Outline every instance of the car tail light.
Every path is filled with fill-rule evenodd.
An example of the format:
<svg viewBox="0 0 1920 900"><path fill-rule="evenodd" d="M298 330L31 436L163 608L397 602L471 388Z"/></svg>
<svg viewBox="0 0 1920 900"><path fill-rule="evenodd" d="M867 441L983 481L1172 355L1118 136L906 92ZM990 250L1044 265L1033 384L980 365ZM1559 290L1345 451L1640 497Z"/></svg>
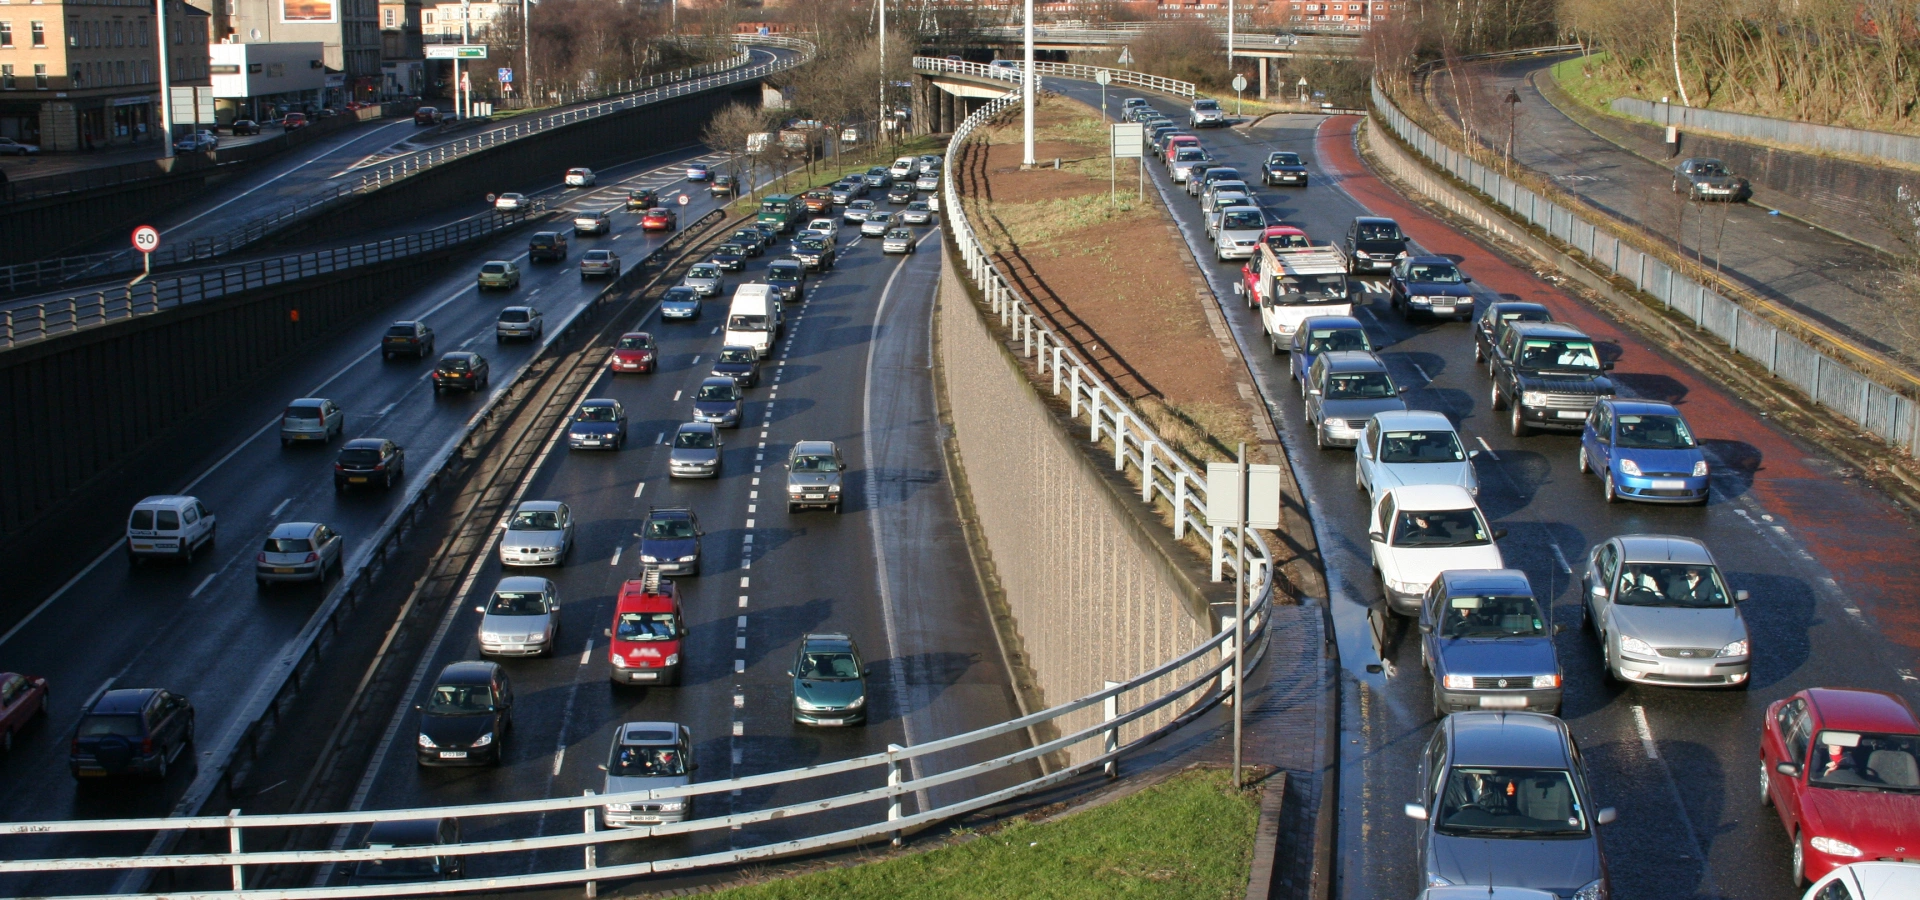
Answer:
<svg viewBox="0 0 1920 900"><path fill-rule="evenodd" d="M303 562L311 563L318 562L319 558L317 552L310 552Z"/></svg>
<svg viewBox="0 0 1920 900"><path fill-rule="evenodd" d="M154 751L153 739L149 737L142 740L141 747L142 755L151 755Z"/></svg>
<svg viewBox="0 0 1920 900"><path fill-rule="evenodd" d="M77 735L70 740L70 754L79 754L81 747L80 742Z"/></svg>
<svg viewBox="0 0 1920 900"><path fill-rule="evenodd" d="M343 465L337 462L336 462L333 467L335 471L344 471Z"/></svg>
<svg viewBox="0 0 1920 900"><path fill-rule="evenodd" d="M265 552L261 552L257 554L257 562L264 564L268 561Z"/></svg>
<svg viewBox="0 0 1920 900"><path fill-rule="evenodd" d="M373 466L373 471L383 471L386 467L383 461L382 463L378 463Z"/></svg>

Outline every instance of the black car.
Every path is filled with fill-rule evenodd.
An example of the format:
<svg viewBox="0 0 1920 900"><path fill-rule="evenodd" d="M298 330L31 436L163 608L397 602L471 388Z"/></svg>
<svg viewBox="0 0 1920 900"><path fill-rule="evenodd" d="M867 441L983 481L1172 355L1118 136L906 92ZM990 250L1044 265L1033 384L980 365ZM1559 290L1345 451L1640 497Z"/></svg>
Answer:
<svg viewBox="0 0 1920 900"><path fill-rule="evenodd" d="M405 353L423 359L432 352L434 345L434 332L424 321L404 320L393 323L383 337L381 347L383 358L389 360L400 354Z"/></svg>
<svg viewBox="0 0 1920 900"><path fill-rule="evenodd" d="M400 859L373 859L359 861L348 872L346 883L352 886L361 886L457 879L462 877L463 861L460 856L423 856ZM406 848L453 845L461 842L460 820L452 818L377 822L372 825L362 843L362 848Z"/></svg>
<svg viewBox="0 0 1920 900"><path fill-rule="evenodd" d="M724 270L731 271L743 271L748 253L746 247L737 243L729 242L722 244L716 248L710 260Z"/></svg>
<svg viewBox="0 0 1920 900"><path fill-rule="evenodd" d="M248 119L236 119L230 126L231 133L236 136L245 135L259 135L261 131L259 122Z"/></svg>
<svg viewBox="0 0 1920 900"><path fill-rule="evenodd" d="M756 350L749 346L724 346L712 368L711 375L718 377L730 377L743 389L757 386L759 378L759 357Z"/></svg>
<svg viewBox="0 0 1920 900"><path fill-rule="evenodd" d="M1535 428L1581 432L1592 407L1603 397L1613 396L1616 388L1604 372L1613 368L1613 363L1603 361L1593 340L1568 324L1558 323L1513 323L1507 327L1492 356L1493 384L1489 403L1494 411L1511 407L1510 430L1514 436L1524 436Z"/></svg>
<svg viewBox="0 0 1920 900"><path fill-rule="evenodd" d="M1308 176L1307 169L1298 153L1283 151L1271 152L1262 167L1262 175L1264 183L1270 186L1287 185L1297 185L1303 187L1308 186Z"/></svg>
<svg viewBox="0 0 1920 900"><path fill-rule="evenodd" d="M1186 187L1191 196L1201 196L1207 187L1218 181L1237 181L1244 180L1235 167L1221 165L1213 165L1206 168L1203 174L1190 177Z"/></svg>
<svg viewBox="0 0 1920 900"><path fill-rule="evenodd" d="M1457 317L1463 320L1471 318L1474 303L1469 284L1473 281L1448 258L1430 256L1409 256L1398 260L1389 273L1389 306L1407 320L1421 314L1436 317Z"/></svg>
<svg viewBox="0 0 1920 900"><path fill-rule="evenodd" d="M794 241L789 254L802 263L808 271L825 271L833 268L837 261L837 248L825 238L817 237L803 237Z"/></svg>
<svg viewBox="0 0 1920 900"><path fill-rule="evenodd" d="M709 186L710 195L714 197L724 197L733 195L736 189L736 179L733 175L720 174L713 177Z"/></svg>
<svg viewBox="0 0 1920 900"><path fill-rule="evenodd" d="M908 204L917 198L917 192L912 183L903 181L895 184L887 191L886 200L891 204Z"/></svg>
<svg viewBox="0 0 1920 900"><path fill-rule="evenodd" d="M186 697L158 688L111 689L94 697L85 704L70 747L69 766L74 778L82 778L142 774L164 781L172 764L180 759L194 739L194 709Z"/></svg>
<svg viewBox="0 0 1920 900"><path fill-rule="evenodd" d="M456 351L443 355L432 377L435 395L444 391L457 390L477 392L487 387L490 377L490 365L480 354L466 351Z"/></svg>
<svg viewBox="0 0 1920 900"><path fill-rule="evenodd" d="M794 258L781 258L770 262L766 272L766 282L774 291L778 292L785 303L799 302L804 299L806 271L804 263Z"/></svg>
<svg viewBox="0 0 1920 900"><path fill-rule="evenodd" d="M336 491L344 491L353 485L378 485L390 489L396 481L404 476L404 450L392 441L379 438L361 438L345 442L334 466L334 482Z"/></svg>
<svg viewBox="0 0 1920 900"><path fill-rule="evenodd" d="M759 257L771 244L771 240L762 232L749 226L735 232L728 238L729 242L741 244L747 251L750 257Z"/></svg>
<svg viewBox="0 0 1920 900"><path fill-rule="evenodd" d="M1552 322L1551 312L1542 304L1528 302L1500 301L1489 304L1475 320L1473 327L1475 362L1487 362L1494 345L1501 337L1503 323L1514 322Z"/></svg>
<svg viewBox="0 0 1920 900"><path fill-rule="evenodd" d="M534 261L560 261L568 255L569 243L565 234L560 232L536 232L530 240L529 258Z"/></svg>
<svg viewBox="0 0 1920 900"><path fill-rule="evenodd" d="M509 676L500 664L484 661L463 661L450 664L442 670L425 704L415 707L421 713L416 746L419 766L500 765L503 759L503 744L512 731L513 696Z"/></svg>
<svg viewBox="0 0 1920 900"><path fill-rule="evenodd" d="M1343 248L1348 256L1350 275L1391 269L1399 258L1407 253L1407 238L1394 220L1381 217L1364 216L1353 219L1345 236Z"/></svg>
<svg viewBox="0 0 1920 900"><path fill-rule="evenodd" d="M658 192L652 189L636 189L628 192L626 206L629 211L644 211L660 206Z"/></svg>
<svg viewBox="0 0 1920 900"><path fill-rule="evenodd" d="M680 507L665 508L653 507L649 511L641 532L641 561L643 569L665 575L698 576L701 566L700 530L697 517L690 508Z"/></svg>

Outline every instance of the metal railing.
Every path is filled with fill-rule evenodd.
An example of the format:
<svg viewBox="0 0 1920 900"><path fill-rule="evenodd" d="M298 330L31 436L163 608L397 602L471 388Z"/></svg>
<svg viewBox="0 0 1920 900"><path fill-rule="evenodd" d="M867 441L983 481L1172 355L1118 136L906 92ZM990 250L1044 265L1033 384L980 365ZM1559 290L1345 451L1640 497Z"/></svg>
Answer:
<svg viewBox="0 0 1920 900"><path fill-rule="evenodd" d="M1610 101L1610 107L1616 112L1654 122L1660 125L1715 132L1739 139L1763 141L1813 152L1830 152L1871 159L1882 159L1909 166L1920 165L1920 137L1707 109L1692 108L1628 97L1618 97Z"/></svg>
<svg viewBox="0 0 1920 900"><path fill-rule="evenodd" d="M197 898L284 898L361 897L489 892L620 879L734 864L893 837L1043 789L1117 762L1123 755L1192 721L1222 696L1234 652L1230 627L1177 657L1115 685L1049 709L970 732L835 762L733 779L624 793L421 809L249 816L241 815L0 824L0 837L65 834L160 833L225 833L228 852L105 856L82 858L26 858L0 853L0 873L68 873L193 868L231 869L234 890L195 892ZM1205 524L1204 480L1170 452L1078 356L1033 316L986 257L960 210L950 165L943 186L948 213L978 286L996 297L995 310L1030 343L1039 338L1043 370L1070 383L1076 415L1087 409L1093 429L1115 440L1117 465L1135 464L1145 475L1146 492L1177 497L1176 529ZM243 889L244 866L335 865L365 860L531 853L573 848L582 852L580 867L527 874L373 886ZM504 822L527 836L430 847L245 852L249 830L352 826L375 822L443 817L485 819L491 831ZM773 787L782 788L862 774L869 787L800 802L671 824L609 831L598 828L596 809L606 804L716 798ZM595 850L604 845L653 837L702 834L736 835L729 850L599 867ZM942 769L954 751L1012 736L1099 706L1102 720L1010 753ZM926 792L943 787L945 794L1089 742L1097 742L1098 754L1006 787L969 791L960 799L938 804ZM1249 611L1246 647L1263 647L1272 590L1266 548L1255 535L1235 568L1252 572L1258 588ZM951 159L978 124L1018 102L1009 94L967 118L948 146ZM1122 729L1164 710L1178 711L1162 725L1123 743ZM788 836L795 823L815 823L836 813L858 817L851 827L827 818L818 830L799 838ZM580 815L578 830L557 834L541 817L556 813ZM1167 691L1154 686L1192 666L1202 667ZM759 826L784 828L766 843L754 844ZM123 894L116 897L158 900L180 894Z"/></svg>
<svg viewBox="0 0 1920 900"><path fill-rule="evenodd" d="M1042 79L1051 76L1093 81L1096 73L1104 71L1110 74L1113 84L1133 86L1190 99L1195 96L1195 86L1191 83L1128 70L1086 65L1035 61L1035 72ZM1021 61L1012 61L1012 65L992 65L940 58L914 57L913 66L917 71L947 73L970 77L1017 83L1021 82L1023 67Z"/></svg>
<svg viewBox="0 0 1920 900"><path fill-rule="evenodd" d="M1318 53L1328 55L1352 54L1357 51L1362 39L1357 36L1369 30L1366 26L1349 26L1328 23L1309 29L1291 29L1284 33L1244 28L1235 33L1235 50L1273 50L1276 37L1291 36L1297 40L1285 49L1300 53ZM1177 23L1126 23L1106 25L1043 25L1035 23L1035 42L1109 45L1139 39L1150 32ZM979 38L1017 42L1024 39L1023 28L1020 24L972 28L968 33ZM1214 23L1223 45L1227 36L1224 17L1220 17ZM1336 34L1321 34L1313 32L1340 32Z"/></svg>
<svg viewBox="0 0 1920 900"><path fill-rule="evenodd" d="M1664 262L1654 254L1611 232L1614 224L1589 212L1557 203L1432 135L1400 110L1376 82L1371 87L1375 114L1419 154L1520 218L1580 251L1595 266L1623 278L1811 398L1891 444L1920 457L1920 408L1900 390L1914 390L1918 382L1911 380L1891 388L1830 357L1751 310ZM1776 314L1793 319L1792 311L1775 309Z"/></svg>
<svg viewBox="0 0 1920 900"><path fill-rule="evenodd" d="M146 315L239 292L415 256L465 244L522 224L530 211L518 210L507 212L491 212L425 232L350 246L270 258L207 270L159 277L137 284L0 310L0 348L8 348L124 318ZM533 212L544 210L545 200L535 200Z"/></svg>

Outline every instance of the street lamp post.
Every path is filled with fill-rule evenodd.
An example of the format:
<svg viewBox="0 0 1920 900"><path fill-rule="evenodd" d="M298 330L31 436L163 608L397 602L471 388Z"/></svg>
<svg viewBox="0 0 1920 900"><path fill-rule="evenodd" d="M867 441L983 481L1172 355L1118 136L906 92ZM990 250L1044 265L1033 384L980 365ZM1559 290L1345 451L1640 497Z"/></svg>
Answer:
<svg viewBox="0 0 1920 900"><path fill-rule="evenodd" d="M169 66L171 56L169 47L167 21L165 7L168 0L156 0L156 26L158 33L158 54L157 61L160 95L160 127L163 159L174 156L172 137L171 78Z"/></svg>
<svg viewBox="0 0 1920 900"><path fill-rule="evenodd" d="M1510 119L1509 138L1506 145L1505 156L1506 167L1509 173L1511 172L1517 125L1517 108L1521 101L1516 89L1510 89L1509 93L1503 100L1508 105Z"/></svg>
<svg viewBox="0 0 1920 900"><path fill-rule="evenodd" d="M1033 0L1024 0L1024 63L1022 77L1023 101L1023 167L1035 166L1035 77L1033 7Z"/></svg>

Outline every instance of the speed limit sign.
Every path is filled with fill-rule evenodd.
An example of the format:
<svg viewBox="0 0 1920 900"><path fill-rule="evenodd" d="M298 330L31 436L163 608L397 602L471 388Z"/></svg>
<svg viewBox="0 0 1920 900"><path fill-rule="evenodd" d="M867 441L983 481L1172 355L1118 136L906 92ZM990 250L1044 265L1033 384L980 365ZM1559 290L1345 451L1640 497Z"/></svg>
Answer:
<svg viewBox="0 0 1920 900"><path fill-rule="evenodd" d="M497 200L497 194L490 192L485 195L486 202L493 205Z"/></svg>
<svg viewBox="0 0 1920 900"><path fill-rule="evenodd" d="M681 206L685 206L688 205L690 201L689 196L685 194L680 194L677 199L677 203Z"/></svg>
<svg viewBox="0 0 1920 900"><path fill-rule="evenodd" d="M160 234L154 227L147 225L142 225L133 230L132 237L132 244L140 252L149 254L155 251L160 243Z"/></svg>

